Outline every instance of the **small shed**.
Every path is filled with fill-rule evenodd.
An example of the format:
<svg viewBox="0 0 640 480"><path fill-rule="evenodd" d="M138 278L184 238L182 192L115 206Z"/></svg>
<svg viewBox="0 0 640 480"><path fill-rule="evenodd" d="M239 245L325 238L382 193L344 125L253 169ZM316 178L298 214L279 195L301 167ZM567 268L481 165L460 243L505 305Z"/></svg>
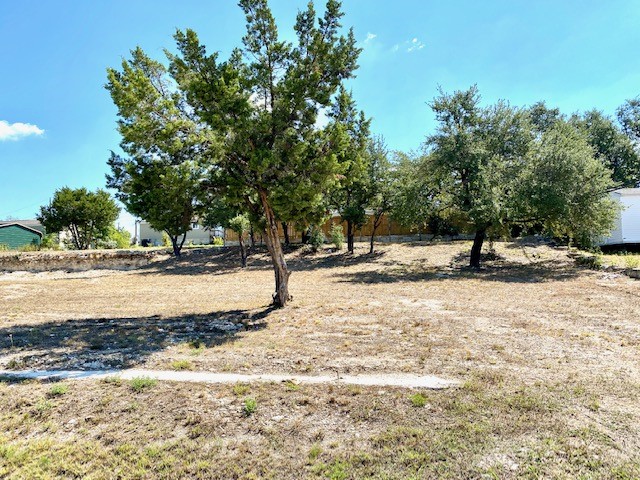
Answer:
<svg viewBox="0 0 640 480"><path fill-rule="evenodd" d="M609 236L602 241L600 245L613 245L636 244L640 245L640 188L627 188L614 191L611 195L613 199L621 204L622 209L616 221L614 228Z"/></svg>
<svg viewBox="0 0 640 480"><path fill-rule="evenodd" d="M11 250L15 250L28 245L38 245L42 242L43 232L37 229L18 223L2 223L0 226L0 245L6 245Z"/></svg>

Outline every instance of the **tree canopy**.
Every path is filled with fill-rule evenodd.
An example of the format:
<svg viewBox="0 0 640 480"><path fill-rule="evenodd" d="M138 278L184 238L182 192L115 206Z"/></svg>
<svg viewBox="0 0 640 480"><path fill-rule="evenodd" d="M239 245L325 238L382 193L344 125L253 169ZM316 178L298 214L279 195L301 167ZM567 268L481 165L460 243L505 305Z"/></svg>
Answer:
<svg viewBox="0 0 640 480"><path fill-rule="evenodd" d="M122 71L108 68L108 82L106 86L119 112L118 129L122 137L120 146L127 156L122 156L112 153L108 161L111 173L107 175L107 187L117 189L117 196L129 212L145 220L156 230L166 232L170 238L175 256L179 255L188 231L199 212L202 192L201 183L208 166L208 155L213 147L207 131L199 125L185 99L168 77L166 68L160 63L149 58L139 47L131 52L131 59L122 61Z"/></svg>
<svg viewBox="0 0 640 480"><path fill-rule="evenodd" d="M339 165L339 179L335 186L330 193L330 206L338 211L341 217L347 224L347 248L350 253L354 253L354 240L355 230L361 227L367 220L366 209L370 204L371 185L369 181L370 161L368 148L370 140L369 136L370 120L366 118L362 111L358 111L352 96L345 88L341 87L336 99L335 104L328 114L331 119L330 127L336 148L336 154Z"/></svg>
<svg viewBox="0 0 640 480"><path fill-rule="evenodd" d="M55 192L53 198L49 204L41 207L37 218L44 225L48 232L57 232L68 231L71 236L71 240L75 248L80 250L87 249L95 245L96 240L107 237L111 228L118 217L120 210L108 192L99 189L95 192L90 192L86 188L72 189L68 187L63 187Z"/></svg>
<svg viewBox="0 0 640 480"><path fill-rule="evenodd" d="M193 30L178 31L175 36L179 51L178 55L169 55L171 74L201 123L215 136L220 146L211 156L214 161L208 186L224 197L227 203L238 206L255 217L260 217L265 240L273 263L276 287L273 299L275 305L284 306L289 299L288 283L289 273L278 235L278 224L283 221L304 225L316 222L326 213L324 194L335 181L338 167L333 140L327 129L319 129L316 124L319 111L330 106L342 81L353 76L359 51L352 30L345 35L340 34L342 14L338 0L328 0L323 17L318 17L312 3L297 15L294 28L296 43L281 41L275 21L265 0L241 0L240 6L245 14L247 29L240 48L235 49L227 61L219 61L217 52L209 55Z"/></svg>
<svg viewBox="0 0 640 480"><path fill-rule="evenodd" d="M413 190L435 191L430 203L435 210L456 219L463 229L475 235L469 265L479 267L482 245L487 235L505 235L514 224L523 228L541 226L549 233L583 243L587 243L610 230L616 211L607 194L615 185L611 178L608 157L597 157L598 151L589 143L593 141L591 124L597 121L607 125L606 120L593 113L584 117L594 121L587 125L581 120L569 122L557 112L540 103L528 110L515 108L502 101L487 107L482 107L476 86L449 94L441 93L431 104L439 123L435 134L429 136L425 145L426 153L416 171L421 171L423 180L414 183ZM420 220L428 210L422 210ZM406 209L408 213L421 210Z"/></svg>

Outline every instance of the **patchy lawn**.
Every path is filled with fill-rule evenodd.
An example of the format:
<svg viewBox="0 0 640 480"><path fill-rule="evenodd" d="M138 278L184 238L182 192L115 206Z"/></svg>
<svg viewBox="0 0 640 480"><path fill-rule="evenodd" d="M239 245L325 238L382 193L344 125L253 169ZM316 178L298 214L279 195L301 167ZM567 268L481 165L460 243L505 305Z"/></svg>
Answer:
<svg viewBox="0 0 640 480"><path fill-rule="evenodd" d="M500 242L480 273L466 269L468 242L449 243L384 245L375 256L365 255L366 245L359 245L355 257L333 252L307 256L300 249L290 253L292 304L283 310L267 309L274 277L264 253L251 255L248 269L241 270L236 250L189 251L180 259L161 260L133 271L14 273L0 276L0 369L90 369L126 367L247 373L414 373L462 380L463 388L441 391L283 384L216 386L163 382L138 388L128 382L64 382L64 392L52 393L52 383L0 382L0 477L19 478L57 477L186 478L480 478L640 478L640 364L640 284L626 276L577 268L563 249Z"/></svg>

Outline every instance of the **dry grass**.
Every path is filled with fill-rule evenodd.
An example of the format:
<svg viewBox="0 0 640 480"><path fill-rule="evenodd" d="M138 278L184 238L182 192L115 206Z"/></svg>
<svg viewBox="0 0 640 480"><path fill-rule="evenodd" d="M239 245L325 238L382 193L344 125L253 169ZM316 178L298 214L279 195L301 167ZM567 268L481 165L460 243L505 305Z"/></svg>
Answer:
<svg viewBox="0 0 640 480"><path fill-rule="evenodd" d="M290 253L292 306L272 312L266 308L273 282L266 255L254 253L246 270L238 269L237 251L192 251L179 260L161 261L131 272L0 274L0 368L92 368L126 366L262 373L343 373L410 372L462 379L464 388L443 392L413 392L400 389L273 385L231 387L161 383L135 392L126 382L70 383L65 395L46 395L51 387L32 382L0 385L0 430L0 476L104 477L115 471L123 478L301 478L403 478L478 477L635 478L640 476L640 408L636 402L640 389L640 305L637 282L625 276L576 268L564 252L541 245L496 244L496 254L479 273L464 268L467 243L386 245L371 258L360 245L355 255ZM243 409L246 398L256 399L256 411L246 416ZM226 329L242 324L240 331Z"/></svg>

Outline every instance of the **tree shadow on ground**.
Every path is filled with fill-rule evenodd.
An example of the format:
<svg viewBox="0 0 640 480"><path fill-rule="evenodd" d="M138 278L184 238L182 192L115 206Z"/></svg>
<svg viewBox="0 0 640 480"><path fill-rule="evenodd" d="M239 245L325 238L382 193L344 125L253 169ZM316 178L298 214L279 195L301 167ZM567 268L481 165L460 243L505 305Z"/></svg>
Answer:
<svg viewBox="0 0 640 480"><path fill-rule="evenodd" d="M28 378L6 375L0 375L0 384L5 384L9 385L20 384L30 382L34 381L33 380Z"/></svg>
<svg viewBox="0 0 640 480"><path fill-rule="evenodd" d="M564 281L582 274L583 270L556 260L541 260L534 256L526 263L519 263L493 253L482 255L482 268L476 269L468 267L469 251L461 252L451 258L450 264L443 266L428 266L428 257L421 261L416 261L411 264L400 264L387 256L384 250L368 254L349 254L345 252L336 252L304 253L299 245L284 249L288 254L287 263L292 273L325 269L340 268L371 264L372 269L358 272L335 272L337 281L368 284L375 283L391 283L405 281L412 282L433 280L474 278L490 281L521 283L537 283L547 281ZM139 269L142 274L192 275L204 274L213 275L221 275L242 270L239 265L239 253L237 247L224 247L217 249L205 249L186 252L183 256L155 262ZM269 271L273 268L266 248L259 245L253 249L248 261L248 271L262 270ZM410 247L427 245L459 243L460 241L440 242L408 242L401 245ZM532 242L524 239L512 248L520 248L524 245L543 244L538 240Z"/></svg>
<svg viewBox="0 0 640 480"><path fill-rule="evenodd" d="M572 266L559 264L554 260L540 261L528 264L507 261L502 259L485 260L483 266L479 269L468 267L468 255L463 254L455 258L448 267L423 266L419 264L398 266L381 270L335 274L339 282L370 284L388 283L475 279L489 281L511 283L537 283L555 281L565 281L580 276L585 271Z"/></svg>
<svg viewBox="0 0 640 480"><path fill-rule="evenodd" d="M8 368L17 370L32 369L57 369L92 370L119 368L130 368L143 362L147 357L172 345L184 343L186 348L196 350L203 347L214 347L237 340L242 332L248 332L265 328L268 315L273 311L273 306L257 310L233 310L169 317L156 316L128 318L96 318L49 322L43 324L6 327L0 329L0 356L11 355L15 359L9 362Z"/></svg>
<svg viewBox="0 0 640 480"><path fill-rule="evenodd" d="M142 274L193 275L203 274L212 275L222 275L243 270L240 266L240 255L237 247L220 247L222 248L195 250L185 252L179 257L172 257L154 262L136 270ZM294 246L285 249L285 253L294 253L287 258L287 264L291 271L308 271L327 268L346 267L374 262L385 256L382 251L371 254L358 254L354 255L340 252L303 253L300 246ZM247 270L272 270L272 264L268 252L265 247L259 246L250 250L247 262Z"/></svg>

